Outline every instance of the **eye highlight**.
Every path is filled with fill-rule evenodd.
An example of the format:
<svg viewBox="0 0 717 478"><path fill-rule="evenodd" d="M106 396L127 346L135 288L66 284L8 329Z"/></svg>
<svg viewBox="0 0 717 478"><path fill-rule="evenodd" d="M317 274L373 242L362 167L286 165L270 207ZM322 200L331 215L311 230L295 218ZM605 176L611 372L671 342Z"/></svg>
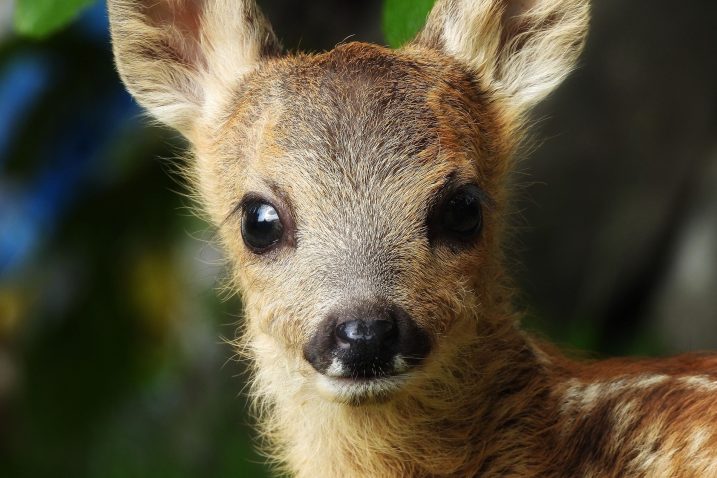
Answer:
<svg viewBox="0 0 717 478"><path fill-rule="evenodd" d="M443 242L453 246L466 246L476 240L480 233L483 225L482 202L482 192L476 185L468 184L451 189L435 207L430 217L428 226L429 238L432 242Z"/></svg>
<svg viewBox="0 0 717 478"><path fill-rule="evenodd" d="M267 201L260 199L250 199L243 204L242 208L241 231L243 240L246 246L253 252L259 254L264 253L272 249L282 241L285 229L278 211L272 204Z"/></svg>

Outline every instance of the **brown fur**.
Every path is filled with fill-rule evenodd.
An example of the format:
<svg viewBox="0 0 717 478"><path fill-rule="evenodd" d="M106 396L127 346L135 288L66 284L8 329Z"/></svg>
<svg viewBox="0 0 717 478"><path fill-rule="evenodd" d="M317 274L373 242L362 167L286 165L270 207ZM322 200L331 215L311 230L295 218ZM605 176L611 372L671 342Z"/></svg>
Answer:
<svg viewBox="0 0 717 478"><path fill-rule="evenodd" d="M508 184L512 157L524 133L524 119L531 106L548 94L570 71L582 47L587 26L587 3L583 0L439 0L419 38L398 51L361 43L343 44L326 53L281 55L275 36L252 1L212 0L109 0L117 67L133 95L160 120L182 131L193 144L192 180L209 218L218 226L247 314L240 345L254 364L254 390L260 427L266 437L268 453L285 469L298 477L511 476L717 476L717 357L687 356L661 361L574 362L520 331L501 249L509 209ZM317 387L318 374L302 357L302 349L330 308L353 300L378 297L399 303L430 336L434 349L421 366L407 374L398 391L354 400ZM447 180L477 183L484 193L484 227L478 244L459 251L429 242L425 216ZM260 257L242 243L237 205L247 192L268 196L290 223L291 236L282 247Z"/></svg>

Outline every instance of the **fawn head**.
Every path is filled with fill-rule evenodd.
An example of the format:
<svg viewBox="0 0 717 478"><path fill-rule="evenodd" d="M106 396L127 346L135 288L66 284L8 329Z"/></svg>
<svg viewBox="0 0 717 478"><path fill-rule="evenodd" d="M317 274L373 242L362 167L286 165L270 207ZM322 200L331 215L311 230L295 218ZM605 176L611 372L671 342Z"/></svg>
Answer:
<svg viewBox="0 0 717 478"><path fill-rule="evenodd" d="M502 290L500 235L505 218L507 174L525 114L570 72L585 40L588 14L587 0L439 0L418 37L397 51L365 43L342 44L321 54L286 54L253 0L109 0L113 44L118 69L130 92L156 119L180 131L192 143L194 182L209 217L218 227L247 313L246 333L260 369L274 369L278 385L310 388L329 400L347 403L386 400L422 375L416 371L448 356L451 345L489 325L480 319L507 300Z"/></svg>

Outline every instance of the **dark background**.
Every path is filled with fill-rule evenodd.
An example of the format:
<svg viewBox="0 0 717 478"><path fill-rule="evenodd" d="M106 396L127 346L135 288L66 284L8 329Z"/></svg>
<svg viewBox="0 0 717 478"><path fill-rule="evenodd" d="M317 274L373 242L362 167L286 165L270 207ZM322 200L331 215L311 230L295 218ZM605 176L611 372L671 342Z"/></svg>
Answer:
<svg viewBox="0 0 717 478"><path fill-rule="evenodd" d="M246 377L223 338L233 338L240 316L240 304L215 290L223 273L221 253L212 246L213 230L192 215L184 184L172 171L184 142L174 133L148 124L121 86L112 66L103 4L86 10L71 27L41 42L19 38L9 31L6 6L0 7L0 477L130 477L263 476L262 458L254 452L245 403ZM515 176L516 203L511 265L521 287L527 325L567 346L597 355L636 354L655 355L717 347L717 8L714 1L595 0L592 31L579 69L536 113L536 146L521 161ZM383 43L380 1L317 1L261 0L278 34L289 49L324 50L348 38Z"/></svg>

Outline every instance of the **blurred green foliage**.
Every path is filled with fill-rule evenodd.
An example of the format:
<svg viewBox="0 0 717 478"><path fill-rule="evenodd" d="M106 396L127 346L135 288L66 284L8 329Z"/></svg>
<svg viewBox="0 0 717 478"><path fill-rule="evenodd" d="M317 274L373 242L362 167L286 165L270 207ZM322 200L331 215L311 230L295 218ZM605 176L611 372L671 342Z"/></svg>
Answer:
<svg viewBox="0 0 717 478"><path fill-rule="evenodd" d="M66 26L79 15L82 10L96 2L96 0L16 0L16 6L14 20L15 28L18 33L34 38L44 38Z"/></svg>
<svg viewBox="0 0 717 478"><path fill-rule="evenodd" d="M384 0L382 26L386 41L392 47L397 48L414 37L419 31L424 24L428 14L435 0Z"/></svg>

